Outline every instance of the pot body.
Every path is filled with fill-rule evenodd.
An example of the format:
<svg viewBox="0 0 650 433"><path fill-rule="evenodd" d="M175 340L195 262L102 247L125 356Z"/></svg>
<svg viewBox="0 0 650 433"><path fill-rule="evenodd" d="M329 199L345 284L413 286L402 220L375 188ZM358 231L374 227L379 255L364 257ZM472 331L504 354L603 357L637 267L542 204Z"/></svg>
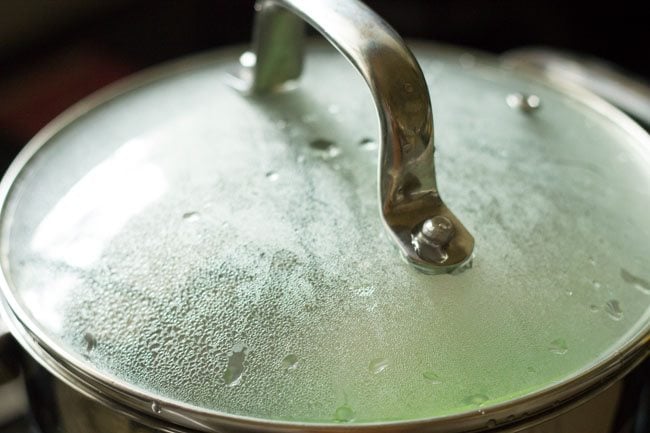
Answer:
<svg viewBox="0 0 650 433"><path fill-rule="evenodd" d="M189 433L193 431L164 424L154 419L127 409L111 401L89 396L63 382L45 369L28 354L12 343L12 352L17 362L18 358L23 375L13 380L24 382L29 400L30 412L43 433ZM543 433L587 432L592 433L640 433L648 431L647 417L650 409L650 360L645 360L626 376L608 385L581 401L574 402L574 408L559 407L554 411L544 415L544 419L525 420L517 425L491 430L500 432ZM0 403L16 399L14 394L0 394ZM5 390L16 390L15 386Z"/></svg>

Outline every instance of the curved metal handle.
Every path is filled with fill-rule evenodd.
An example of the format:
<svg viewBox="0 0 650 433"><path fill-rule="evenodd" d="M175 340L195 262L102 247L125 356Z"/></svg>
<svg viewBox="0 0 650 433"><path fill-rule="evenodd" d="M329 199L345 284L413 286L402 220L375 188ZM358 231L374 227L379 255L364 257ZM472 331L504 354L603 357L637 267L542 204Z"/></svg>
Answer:
<svg viewBox="0 0 650 433"><path fill-rule="evenodd" d="M254 93L266 92L281 88L283 84L300 76L302 70L304 27L304 20L316 28L351 62L364 78L372 93L379 116L381 137L379 175L379 189L383 221L409 262L428 273L449 272L471 259L474 239L461 223L442 202L437 189L434 166L433 123L429 92L421 69L413 55L398 34L384 21L364 4L356 0L260 0L256 5L257 13L253 41L254 59L248 58L247 90Z"/></svg>

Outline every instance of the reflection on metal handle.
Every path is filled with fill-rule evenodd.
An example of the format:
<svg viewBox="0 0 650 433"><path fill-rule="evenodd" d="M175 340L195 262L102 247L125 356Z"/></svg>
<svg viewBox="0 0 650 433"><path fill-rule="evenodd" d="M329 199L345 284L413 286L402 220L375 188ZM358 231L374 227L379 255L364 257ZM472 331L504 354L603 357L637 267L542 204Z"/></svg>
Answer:
<svg viewBox="0 0 650 433"><path fill-rule="evenodd" d="M474 242L473 237L443 203L438 193L435 177L432 112L428 89L422 72L414 56L397 33L368 7L356 0L263 0L258 2L253 44L254 58L247 61L247 90L253 93L262 93L281 88L284 84L299 77L302 72L304 21L308 22L327 38L356 68L364 78L370 89L379 115L381 144L380 151L379 190L383 220L407 260L425 272L434 273L449 272L471 259Z"/></svg>

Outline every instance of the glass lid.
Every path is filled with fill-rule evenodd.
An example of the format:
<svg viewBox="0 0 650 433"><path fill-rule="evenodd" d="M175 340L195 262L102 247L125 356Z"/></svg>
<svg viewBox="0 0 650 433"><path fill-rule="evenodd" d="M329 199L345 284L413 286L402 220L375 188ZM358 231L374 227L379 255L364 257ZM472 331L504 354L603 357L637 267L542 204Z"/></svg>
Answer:
<svg viewBox="0 0 650 433"><path fill-rule="evenodd" d="M379 216L377 197L378 144L377 119L372 97L362 79L332 47L312 43L307 50L306 70L297 89L264 96L244 96L223 81L241 51L223 51L174 65L131 82L100 104L100 96L36 141L14 168L1 219L4 292L13 312L44 344L77 367L148 395L158 403L260 419L332 424L419 420L486 410L577 379L647 333L650 313L650 145L647 135L609 106L586 95L572 96L498 67L489 60L464 52L427 45L413 46L430 89L436 123L437 171L441 192L475 239L474 261L453 273L430 276L403 259Z"/></svg>

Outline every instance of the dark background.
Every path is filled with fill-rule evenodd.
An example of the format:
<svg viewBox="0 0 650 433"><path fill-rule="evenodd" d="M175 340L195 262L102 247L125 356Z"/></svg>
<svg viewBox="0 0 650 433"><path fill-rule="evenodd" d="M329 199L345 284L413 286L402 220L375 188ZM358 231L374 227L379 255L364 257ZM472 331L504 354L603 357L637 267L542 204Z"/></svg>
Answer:
<svg viewBox="0 0 650 433"><path fill-rule="evenodd" d="M253 0L0 0L0 173L5 168L18 150L48 121L71 104L100 87L142 68L182 55L249 40L253 14ZM369 4L404 36L433 40L476 48L496 53L527 45L542 45L581 52L605 59L647 80L650 76L648 45L650 41L650 15L628 1L602 2L500 0L367 0Z"/></svg>

